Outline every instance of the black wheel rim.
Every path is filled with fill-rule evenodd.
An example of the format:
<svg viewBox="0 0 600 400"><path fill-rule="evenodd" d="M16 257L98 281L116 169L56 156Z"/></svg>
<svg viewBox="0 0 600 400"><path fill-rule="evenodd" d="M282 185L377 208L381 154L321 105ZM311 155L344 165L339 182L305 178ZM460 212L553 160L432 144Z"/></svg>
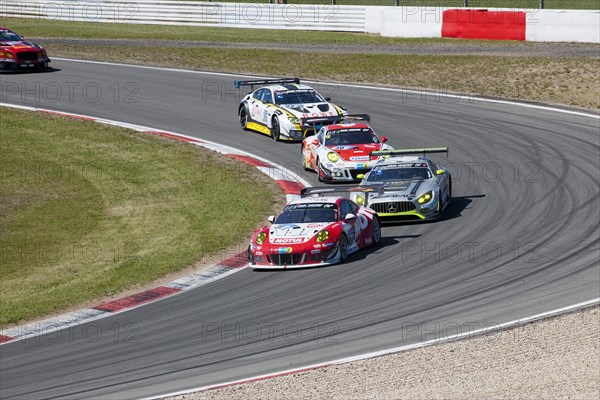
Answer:
<svg viewBox="0 0 600 400"><path fill-rule="evenodd" d="M340 258L342 261L346 259L347 257L347 241L345 237L342 237L340 240Z"/></svg>
<svg viewBox="0 0 600 400"><path fill-rule="evenodd" d="M375 244L379 243L379 242L381 238L381 231L379 221L377 218L374 218L372 225L372 235L373 243Z"/></svg>

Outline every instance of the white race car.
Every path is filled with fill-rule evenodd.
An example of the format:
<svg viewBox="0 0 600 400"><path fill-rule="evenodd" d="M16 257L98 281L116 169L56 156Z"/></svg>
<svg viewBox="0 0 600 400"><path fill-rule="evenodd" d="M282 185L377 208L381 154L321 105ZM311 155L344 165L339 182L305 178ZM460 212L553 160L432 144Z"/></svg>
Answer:
<svg viewBox="0 0 600 400"><path fill-rule="evenodd" d="M394 149L385 143L388 137L382 136L380 140L371 127L362 121L370 121L369 115L348 115L343 116L306 119L306 124L313 125L319 124L324 125L315 137L305 138L302 144L302 164L305 169L317 171L319 182L345 182L360 181L357 175L366 174L381 157L371 155L371 152Z"/></svg>
<svg viewBox="0 0 600 400"><path fill-rule="evenodd" d="M236 89L245 86L263 86L245 96L240 103L238 110L239 121L242 129L256 131L270 136L277 141L300 141L305 137L314 134L314 126L304 125L301 120L308 118L338 116L348 114L345 109L329 102L330 98L324 98L310 86L304 85L296 78L288 79L235 81Z"/></svg>

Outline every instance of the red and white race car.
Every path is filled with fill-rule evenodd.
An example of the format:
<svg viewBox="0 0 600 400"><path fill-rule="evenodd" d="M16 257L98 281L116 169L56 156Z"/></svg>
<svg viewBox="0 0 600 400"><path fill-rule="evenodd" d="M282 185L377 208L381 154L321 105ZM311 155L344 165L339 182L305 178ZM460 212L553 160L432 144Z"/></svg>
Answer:
<svg viewBox="0 0 600 400"><path fill-rule="evenodd" d="M48 57L44 48L37 44L29 42L12 31L4 27L0 26L0 70L11 69L19 69L24 68L42 70L47 70L51 61Z"/></svg>
<svg viewBox="0 0 600 400"><path fill-rule="evenodd" d="M317 171L319 182L347 182L360 181L359 175L367 173L380 158L379 156L370 156L371 151L392 150L391 146L385 144L387 137L382 135L381 141L371 127L366 123L356 120L369 121L368 115L350 115L337 118L337 123L330 125L322 126L316 135L305 139L302 144L302 164L305 169ZM318 118L307 120L307 123L318 124L335 118Z"/></svg>
<svg viewBox="0 0 600 400"><path fill-rule="evenodd" d="M313 197L304 198L290 202L278 217L268 217L273 225L263 227L254 233L248 251L250 267L260 269L277 269L298 268L329 265L344 261L348 255L362 248L378 245L381 238L381 228L378 216L373 210L363 207L344 197Z"/></svg>

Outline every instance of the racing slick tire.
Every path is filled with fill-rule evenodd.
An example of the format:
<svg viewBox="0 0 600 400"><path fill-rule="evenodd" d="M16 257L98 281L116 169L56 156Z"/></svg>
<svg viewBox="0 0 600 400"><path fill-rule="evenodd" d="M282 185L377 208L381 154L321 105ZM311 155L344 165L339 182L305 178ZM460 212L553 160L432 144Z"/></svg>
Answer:
<svg viewBox="0 0 600 400"><path fill-rule="evenodd" d="M381 239L381 225L378 217L376 216L373 218L372 227L371 237L372 241L372 246L376 246L380 243Z"/></svg>
<svg viewBox="0 0 600 400"><path fill-rule="evenodd" d="M238 115L239 117L240 127L241 125L242 130L246 131L250 130L247 128L248 118L248 111L246 106L245 105L241 107L240 107Z"/></svg>
<svg viewBox="0 0 600 400"><path fill-rule="evenodd" d="M444 209L444 202L442 196L441 191L438 191L438 214L436 219L441 219Z"/></svg>
<svg viewBox="0 0 600 400"><path fill-rule="evenodd" d="M255 262L253 254L251 249L249 245L247 251L247 259L250 265L255 265Z"/></svg>
<svg viewBox="0 0 600 400"><path fill-rule="evenodd" d="M348 245L347 238L345 234L341 234L338 244L339 251L340 257L340 263L344 262L347 259L348 255Z"/></svg>
<svg viewBox="0 0 600 400"><path fill-rule="evenodd" d="M321 168L320 160L317 158L316 162L317 166L317 170L318 180L320 182L325 182L325 179L322 178L322 175L324 175Z"/></svg>
<svg viewBox="0 0 600 400"><path fill-rule="evenodd" d="M272 121L271 136L274 140L278 142L281 141L280 136L280 128L278 119L275 116Z"/></svg>
<svg viewBox="0 0 600 400"><path fill-rule="evenodd" d="M450 204L452 200L452 180L450 176L449 182L448 199L448 204Z"/></svg>

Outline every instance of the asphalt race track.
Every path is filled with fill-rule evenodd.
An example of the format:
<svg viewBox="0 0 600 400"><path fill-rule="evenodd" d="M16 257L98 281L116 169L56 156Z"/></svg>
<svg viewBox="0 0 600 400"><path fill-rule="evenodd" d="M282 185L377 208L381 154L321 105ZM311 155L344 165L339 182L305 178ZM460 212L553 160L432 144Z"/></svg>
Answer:
<svg viewBox="0 0 600 400"><path fill-rule="evenodd" d="M258 272L246 269L203 287L82 326L1 346L0 351L1 398L130 398L156 395L298 367L473 330L600 297L599 236L600 120L586 116L492 101L478 101L355 87L319 86L320 91L351 111L370 113L373 126L380 135L389 135L392 146L450 146L449 158L433 157L452 171L454 200L442 222L384 226L382 244L377 249L352 255L346 264L318 269ZM238 99L230 76L54 60L55 72L40 74L1 74L0 101L101 117L170 130L244 149L290 168L316 185L316 175L301 170L299 144L276 143L265 135L240 130L236 116Z"/></svg>

